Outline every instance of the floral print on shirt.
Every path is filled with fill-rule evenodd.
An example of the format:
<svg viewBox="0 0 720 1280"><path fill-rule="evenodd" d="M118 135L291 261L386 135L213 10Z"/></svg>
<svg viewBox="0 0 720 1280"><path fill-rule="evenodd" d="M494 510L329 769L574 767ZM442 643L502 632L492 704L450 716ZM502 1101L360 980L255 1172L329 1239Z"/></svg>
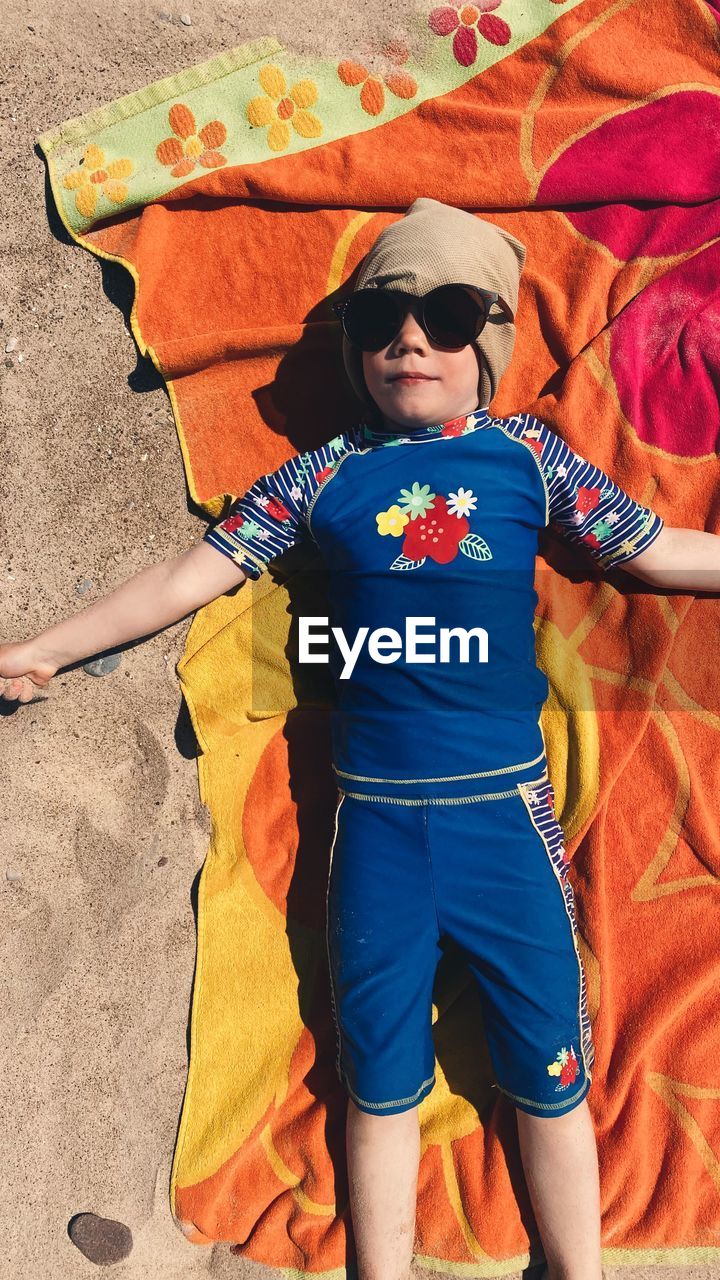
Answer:
<svg viewBox="0 0 720 1280"><path fill-rule="evenodd" d="M420 568L429 557L439 564L445 564L455 559L459 552L473 560L489 560L493 555L485 539L471 529L468 517L477 505L477 499L472 490L461 487L445 496L432 491L430 485L414 481L409 488L402 488L395 502L375 516L379 536L400 537L404 538L400 553L388 567L400 570Z"/></svg>
<svg viewBox="0 0 720 1280"><path fill-rule="evenodd" d="M567 1088L569 1084L573 1083L578 1073L579 1067L579 1062L572 1043L569 1050L565 1047L558 1051L555 1061L547 1066L548 1075L561 1077L555 1091L562 1091Z"/></svg>

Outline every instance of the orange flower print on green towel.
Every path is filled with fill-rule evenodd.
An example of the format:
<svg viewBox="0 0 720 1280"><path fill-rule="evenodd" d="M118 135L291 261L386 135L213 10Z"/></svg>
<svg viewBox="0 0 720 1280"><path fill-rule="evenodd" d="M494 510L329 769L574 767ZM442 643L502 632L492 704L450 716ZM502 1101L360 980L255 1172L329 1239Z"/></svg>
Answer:
<svg viewBox="0 0 720 1280"><path fill-rule="evenodd" d="M225 144L227 136L226 126L220 120L211 120L198 131L194 114L185 104L177 103L168 112L169 125L175 136L164 139L156 148L156 157L162 165L171 166L171 175L178 178L188 176L198 164L208 169L220 168L228 162L218 149Z"/></svg>
<svg viewBox="0 0 720 1280"><path fill-rule="evenodd" d="M106 164L104 151L94 143L90 143L85 148L80 168L68 172L61 181L66 189L75 191L75 204L78 211L84 218L93 219L96 213L100 192L116 205L124 203L128 196L128 185L124 180L131 176L133 169L133 162L127 158L119 158Z"/></svg>
<svg viewBox="0 0 720 1280"><path fill-rule="evenodd" d="M361 63L351 59L344 60L338 65L337 72L342 83L349 87L362 86L359 97L361 107L368 115L377 116L381 114L385 106L385 86L395 96L402 99L411 99L418 91L417 81L401 67L410 58L410 50L403 40L391 40L382 47L382 56L387 62L382 72L372 72Z"/></svg>
<svg viewBox="0 0 720 1280"><path fill-rule="evenodd" d="M418 568L429 558L441 565L454 560L459 552L474 560L489 560L493 556L487 542L478 534L470 531L468 515L478 504L472 490L460 487L446 496L432 492L429 485L414 481L410 489L402 488L396 502L376 515L377 531L381 536L404 537L401 553L389 567L402 570Z"/></svg>
<svg viewBox="0 0 720 1280"><path fill-rule="evenodd" d="M572 1044L569 1050L564 1046L558 1053L555 1061L547 1066L548 1075L561 1077L555 1091L564 1090L570 1084L574 1082L579 1070L579 1063Z"/></svg>

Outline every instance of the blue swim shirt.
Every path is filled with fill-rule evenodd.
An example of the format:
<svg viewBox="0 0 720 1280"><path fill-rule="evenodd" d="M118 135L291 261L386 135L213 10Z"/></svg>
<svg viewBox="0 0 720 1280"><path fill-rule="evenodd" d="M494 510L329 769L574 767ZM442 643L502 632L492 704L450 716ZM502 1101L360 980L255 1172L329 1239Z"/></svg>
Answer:
<svg viewBox="0 0 720 1280"><path fill-rule="evenodd" d="M538 599L534 583L539 531L551 525L604 569L628 562L648 547L664 527L661 517L626 494L604 471L576 453L538 418L524 412L500 419L478 408L473 413L442 423L401 432L372 428L362 421L315 450L293 455L276 470L258 478L203 538L257 579L269 563L302 538L312 538L328 571L329 643L326 648L337 694L332 721L333 763L339 782L441 781L509 774L545 757L540 714L548 693L547 678L537 665L533 621ZM340 626L349 645L361 628L388 629L383 646L364 643L349 678L340 678L345 662L331 631ZM441 662L442 628L480 629L463 649L459 634L447 638ZM407 619L421 619L415 657L409 660ZM482 631L487 639L486 661L479 660Z"/></svg>

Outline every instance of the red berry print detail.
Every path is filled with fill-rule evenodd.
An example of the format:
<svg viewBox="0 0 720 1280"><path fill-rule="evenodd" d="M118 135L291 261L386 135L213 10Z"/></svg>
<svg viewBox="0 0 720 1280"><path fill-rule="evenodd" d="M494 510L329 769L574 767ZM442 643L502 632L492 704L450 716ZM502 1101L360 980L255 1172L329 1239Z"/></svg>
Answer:
<svg viewBox="0 0 720 1280"><path fill-rule="evenodd" d="M334 469L333 465L327 465L322 469L315 473L315 479L319 482L321 482L331 474Z"/></svg>
<svg viewBox="0 0 720 1280"><path fill-rule="evenodd" d="M560 1086L565 1088L568 1084L573 1083L578 1073L579 1067L578 1061L572 1046L571 1047L566 1060L562 1067L560 1078Z"/></svg>
<svg viewBox="0 0 720 1280"><path fill-rule="evenodd" d="M572 1045L569 1050L564 1046L557 1054L555 1061L547 1065L548 1075L560 1078L556 1087L556 1091L562 1091L575 1080L579 1070L579 1063Z"/></svg>
<svg viewBox="0 0 720 1280"><path fill-rule="evenodd" d="M233 515L222 522L223 528L230 532L234 532L245 523L245 517L241 515Z"/></svg>
<svg viewBox="0 0 720 1280"><path fill-rule="evenodd" d="M462 416L448 421L444 426L441 435L444 437L453 436L451 437L459 436L465 430L467 423L467 416Z"/></svg>
<svg viewBox="0 0 720 1280"><path fill-rule="evenodd" d="M601 548L602 544L594 533L590 532L582 537L581 541L590 547L596 549Z"/></svg>
<svg viewBox="0 0 720 1280"><path fill-rule="evenodd" d="M447 563L457 556L459 543L469 531L469 523L468 518L448 515L446 497L439 495L435 495L432 507L428 509L427 514L410 521L406 527L402 554L410 560L418 560L428 556L438 563Z"/></svg>
<svg viewBox="0 0 720 1280"><path fill-rule="evenodd" d="M277 496L270 497L265 507L265 512L273 518L280 521L284 521L290 517L290 512Z"/></svg>

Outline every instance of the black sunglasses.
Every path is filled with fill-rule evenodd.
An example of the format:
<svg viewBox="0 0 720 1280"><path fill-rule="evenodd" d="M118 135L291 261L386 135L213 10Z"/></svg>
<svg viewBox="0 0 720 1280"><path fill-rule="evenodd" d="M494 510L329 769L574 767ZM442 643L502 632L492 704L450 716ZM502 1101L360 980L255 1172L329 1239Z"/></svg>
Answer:
<svg viewBox="0 0 720 1280"><path fill-rule="evenodd" d="M401 329L407 309L406 299L421 303L419 319L426 335L439 346L448 349L459 349L474 341L487 323L503 323L505 317L512 322L514 318L511 308L497 292L481 289L473 285L451 283L437 287L421 298L398 291L370 288L357 290L345 298L332 304L334 312L340 318L345 335L352 344L366 351L378 351L390 344ZM490 307L496 303L503 315L490 315Z"/></svg>

